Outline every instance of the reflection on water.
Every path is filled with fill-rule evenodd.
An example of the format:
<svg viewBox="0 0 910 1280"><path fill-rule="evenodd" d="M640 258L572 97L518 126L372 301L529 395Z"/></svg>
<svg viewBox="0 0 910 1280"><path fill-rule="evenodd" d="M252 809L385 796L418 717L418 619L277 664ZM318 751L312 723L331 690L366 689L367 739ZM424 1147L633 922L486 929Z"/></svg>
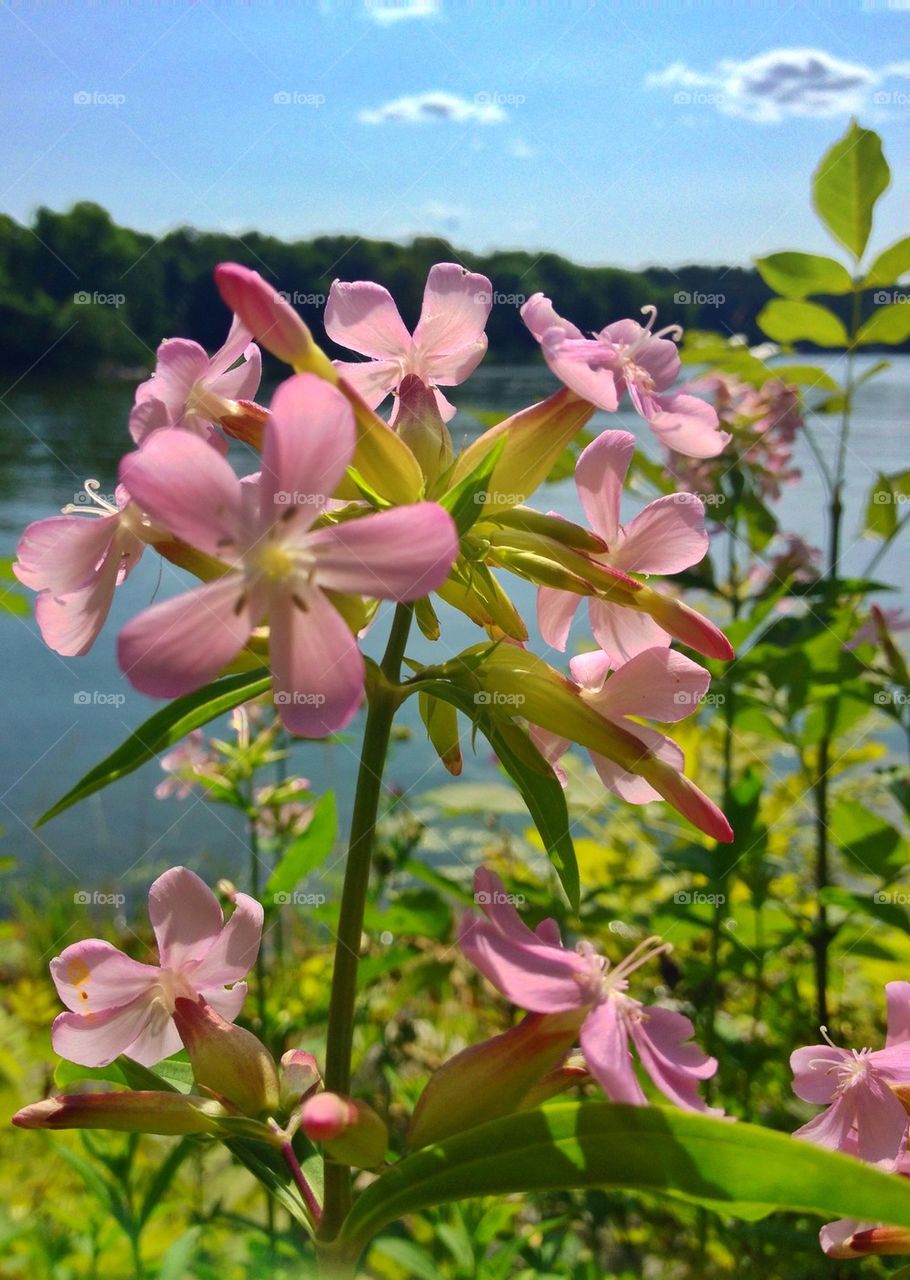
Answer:
<svg viewBox="0 0 910 1280"><path fill-rule="evenodd" d="M132 691L115 666L114 641L119 626L150 601L182 589L180 577L149 554L117 595L111 619L92 652L83 659L61 659L40 642L31 619L0 615L8 730L0 740L2 850L31 870L77 883L137 868L137 879L147 883L156 868L181 859L220 875L245 865L245 843L240 823L196 797L184 802L155 800L152 793L160 772L154 762L36 832L29 827L39 813L155 709L155 704ZM31 374L3 395L0 411L0 555L11 556L21 527L76 500L87 476L99 479L102 493L113 491L119 459L130 444L125 426L133 388L71 381L45 382ZM861 574L875 546L857 536L865 495L876 474L908 467L905 408L910 377L910 356L901 356L881 379L864 389L850 440L844 573ZM555 385L545 369L480 369L456 398L464 410L472 406L509 412L550 393ZM810 450L803 445L797 453L804 481L786 493L779 507L783 526L819 546L824 542L824 494ZM346 741L330 745L306 744L297 747L298 768L320 788L334 786L340 793L343 823L355 767L356 725ZM388 778L413 796L448 779L419 734L396 748ZM441 608L445 639L435 647L417 636L408 652L438 660L442 643L452 653L477 640L480 633L460 615ZM910 587L910 562L898 550L880 565L876 576L898 583L904 599ZM572 482L562 482L538 497L538 504L579 515ZM623 425L636 432L649 451L653 440L633 415L596 418L595 427ZM833 458L836 422L818 417L811 424L821 448ZM372 654L381 648L390 606L384 606L365 646ZM511 593L526 616L533 619L534 591L520 581ZM238 444L232 447L232 459L241 472L256 469L255 456ZM488 774L489 762L481 742L479 758L466 757L466 776ZM452 423L456 444L479 428L463 413ZM583 640L584 611L578 611L577 638ZM407 707L404 722L414 725L414 712ZM641 503L627 498L629 515Z"/></svg>

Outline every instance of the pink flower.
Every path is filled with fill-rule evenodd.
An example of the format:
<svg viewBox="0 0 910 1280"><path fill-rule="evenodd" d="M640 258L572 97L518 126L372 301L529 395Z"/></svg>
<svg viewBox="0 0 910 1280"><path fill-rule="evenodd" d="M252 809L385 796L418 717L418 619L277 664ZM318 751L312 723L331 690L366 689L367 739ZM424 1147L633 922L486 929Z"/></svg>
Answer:
<svg viewBox="0 0 910 1280"><path fill-rule="evenodd" d="M160 759L160 767L168 776L155 787L155 798L164 799L170 798L185 799L192 794L198 774L216 767L217 761L208 747L202 729L192 731L185 740Z"/></svg>
<svg viewBox="0 0 910 1280"><path fill-rule="evenodd" d="M880 645L883 633L897 633L910 630L910 616L905 615L900 608L882 609L878 605L873 605L869 616L857 630L851 639L844 647L849 650L853 650L864 644Z"/></svg>
<svg viewBox="0 0 910 1280"><path fill-rule="evenodd" d="M605 431L580 454L574 478L581 503L593 530L607 544L607 551L591 559L627 574L667 574L679 572L701 561L710 544L705 530L704 505L691 493L668 495L648 504L625 528L619 524L622 490L635 447L635 436L623 431ZM647 614L591 597L589 601L589 615L594 636L616 667L648 648L670 644L670 635ZM538 621L542 637L550 645L564 652L571 622L582 597L573 593L543 586L538 593Z"/></svg>
<svg viewBox="0 0 910 1280"><path fill-rule="evenodd" d="M210 358L197 342L180 338L166 339L158 346L154 375L138 386L129 422L130 431L136 443L141 443L152 431L166 427L182 427L204 438L224 452L227 447L223 438L215 432L213 424L236 410L238 401L251 399L257 391L261 376L261 356L249 330L235 317L224 346Z"/></svg>
<svg viewBox="0 0 910 1280"><path fill-rule="evenodd" d="M906 1111L889 1086L910 1081L910 982L892 982L885 986L888 1014L888 1029L885 1048L875 1051L865 1048L860 1051L839 1048L826 1039L826 1043L797 1049L789 1059L794 1075L793 1088L798 1097L810 1103L827 1104L826 1110L796 1131L795 1135L822 1146L854 1152L864 1161L892 1168L905 1147L908 1119Z"/></svg>
<svg viewBox="0 0 910 1280"><path fill-rule="evenodd" d="M575 393L607 412L615 412L623 394L627 392L637 413L642 416L665 446L690 457L713 457L722 451L731 437L718 429L718 416L713 407L696 397L687 394L661 395L675 381L680 369L680 358L673 338L679 339L682 331L677 325L652 333L657 308L649 306L642 309L649 317L645 327L630 319L614 322L589 339L573 324L557 315L549 299L537 292L520 309L523 320L540 345L545 359L553 373Z"/></svg>
<svg viewBox="0 0 910 1280"><path fill-rule="evenodd" d="M303 374L289 378L276 392L266 430L259 485L241 482L225 459L186 430L160 430L120 465L124 482L139 503L178 538L225 563L226 574L186 594L151 607L129 623L118 638L119 664L137 690L158 697L177 697L209 683L237 656L266 617L276 700L283 723L290 731L309 737L323 736L348 724L362 700L365 668L356 640L325 592L362 595L380 599L415 600L435 589L446 578L459 548L457 532L449 514L433 502L401 507L313 529L355 453L355 424L345 395L315 375Z"/></svg>
<svg viewBox="0 0 910 1280"><path fill-rule="evenodd" d="M628 717L641 717L672 723L693 714L710 686L710 674L683 654L657 646L637 654L608 677L610 659L598 650L572 658L569 666L585 701L604 717L641 741L644 747L682 776L685 763L684 753L671 738ZM591 750L590 758L605 787L630 804L643 804L663 798L644 778L625 770L611 760ZM733 838L728 821L716 805L691 783L676 807L705 833L725 842ZM570 747L570 740L535 726L530 735L547 760L554 765Z"/></svg>
<svg viewBox="0 0 910 1280"><path fill-rule="evenodd" d="M123 1054L148 1067L178 1051L182 1045L172 1017L177 998L197 999L200 995L223 1018L233 1021L239 1013L248 989L242 980L253 966L261 940L263 909L257 901L239 892L235 898L235 910L226 925L216 896L191 870L176 866L155 880L149 891L149 915L158 945L159 965L145 965L130 958L106 941L91 939L70 945L49 966L59 997L70 1011L58 1015L52 1027L54 1051L64 1058L88 1067L102 1067Z"/></svg>
<svg viewBox="0 0 910 1280"><path fill-rule="evenodd" d="M421 315L412 337L407 331L390 293L379 284L363 281L347 283L336 280L331 287L324 319L326 333L334 342L371 358L368 363L335 362L340 373L374 410L410 373L428 387L460 385L475 369L488 348L484 330L492 303L492 286L485 276L468 272L457 264L443 263L431 267L426 284ZM435 396L443 422L448 422L457 411L437 389Z"/></svg>
<svg viewBox="0 0 910 1280"><path fill-rule="evenodd" d="M79 656L89 651L107 618L116 586L125 580L140 558L151 530L123 487L117 489L114 503L100 494L98 480L85 481L86 504L75 503L63 508L63 514L28 524L19 541L13 571L21 582L39 593L35 606L36 620L46 645L63 656Z"/></svg>
<svg viewBox="0 0 910 1280"><path fill-rule="evenodd" d="M640 1063L656 1086L669 1099L685 1109L707 1110L697 1091L699 1083L715 1074L717 1063L692 1042L693 1023L681 1013L662 1007L647 1008L627 993L630 975L646 962L671 948L656 937L646 939L615 967L588 942L580 942L575 951L564 950L556 923L546 919L533 932L523 923L497 875L481 867L474 875L475 900L483 909L485 921L466 913L461 924L459 942L466 956L510 1002L533 1013L556 1014L576 1010L587 1011L580 1033L581 1048L590 1071L612 1101L643 1106L647 1101L634 1069L629 1042L635 1047Z"/></svg>

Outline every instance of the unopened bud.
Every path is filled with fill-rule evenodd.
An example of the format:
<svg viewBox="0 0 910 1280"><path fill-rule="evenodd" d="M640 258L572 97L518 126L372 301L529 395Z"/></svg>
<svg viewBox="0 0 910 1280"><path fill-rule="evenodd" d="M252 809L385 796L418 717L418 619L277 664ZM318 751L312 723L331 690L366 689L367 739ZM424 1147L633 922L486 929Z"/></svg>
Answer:
<svg viewBox="0 0 910 1280"><path fill-rule="evenodd" d="M29 1129L93 1129L145 1133L169 1136L173 1135L215 1133L219 1132L218 1120L230 1115L219 1102L199 1096L160 1091L106 1091L57 1096L25 1107L12 1117L12 1124Z"/></svg>
<svg viewBox="0 0 910 1280"><path fill-rule="evenodd" d="M287 301L257 272L235 263L221 263L214 269L215 282L226 305L233 311L261 345L299 372L306 371L317 373L333 382L338 382L331 363L315 344L307 326Z"/></svg>
<svg viewBox="0 0 910 1280"><path fill-rule="evenodd" d="M298 1105L320 1082L321 1076L315 1056L300 1050L289 1050L281 1057L281 1105L287 1111Z"/></svg>
<svg viewBox="0 0 910 1280"><path fill-rule="evenodd" d="M452 462L452 443L450 434L440 414L434 390L415 375L407 375L400 384L396 409L390 424L412 451L428 484L432 484Z"/></svg>
<svg viewBox="0 0 910 1280"><path fill-rule="evenodd" d="M269 417L269 410L250 401L235 401L230 413L220 416L219 422L226 434L247 444L258 451L262 449L266 424Z"/></svg>
<svg viewBox="0 0 910 1280"><path fill-rule="evenodd" d="M279 1103L279 1080L276 1066L271 1056L257 1038L249 1032L225 1020L201 998L194 1000L180 997L175 1001L174 1020L191 1062L196 1083L234 1104L243 1114L254 1117L277 1110Z"/></svg>
<svg viewBox="0 0 910 1280"><path fill-rule="evenodd" d="M828 1257L836 1259L854 1259L872 1255L893 1256L910 1254L910 1231L902 1228L870 1224L845 1219L827 1225L820 1230L819 1239L823 1251Z"/></svg>
<svg viewBox="0 0 910 1280"><path fill-rule="evenodd" d="M385 1124L372 1108L363 1102L324 1091L305 1101L301 1111L301 1129L311 1141L322 1144L330 1157L338 1162L360 1168L374 1168L384 1160L388 1145L388 1133Z"/></svg>

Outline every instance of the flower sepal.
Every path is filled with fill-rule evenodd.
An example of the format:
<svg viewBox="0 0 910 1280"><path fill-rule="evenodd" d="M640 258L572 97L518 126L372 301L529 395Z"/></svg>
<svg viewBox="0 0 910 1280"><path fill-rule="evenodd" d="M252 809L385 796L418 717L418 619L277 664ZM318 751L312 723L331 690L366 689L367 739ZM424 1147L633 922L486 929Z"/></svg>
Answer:
<svg viewBox="0 0 910 1280"><path fill-rule="evenodd" d="M244 1116L255 1117L277 1111L280 1104L280 1089L278 1071L270 1054L253 1034L223 1019L201 997L197 999L176 998L173 1017L193 1068L196 1085L233 1104Z"/></svg>

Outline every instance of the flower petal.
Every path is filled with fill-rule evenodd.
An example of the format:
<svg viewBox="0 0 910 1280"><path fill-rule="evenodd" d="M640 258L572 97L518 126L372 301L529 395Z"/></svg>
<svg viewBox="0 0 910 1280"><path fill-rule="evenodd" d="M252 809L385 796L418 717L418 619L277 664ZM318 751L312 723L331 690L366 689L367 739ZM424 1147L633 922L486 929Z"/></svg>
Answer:
<svg viewBox="0 0 910 1280"><path fill-rule="evenodd" d="M125 1055L143 1066L151 1067L181 1050L183 1046L180 1036L173 1018L164 1018L159 1015L150 1020L137 1037L122 1051Z"/></svg>
<svg viewBox="0 0 910 1280"><path fill-rule="evenodd" d="M13 571L21 583L36 591L48 589L57 595L72 593L89 584L97 573L99 565L109 549L119 526L120 517L118 513L107 516L62 515L37 521L28 525L19 539Z"/></svg>
<svg viewBox="0 0 910 1280"><path fill-rule="evenodd" d="M353 412L345 395L323 379L313 374L298 374L280 384L272 400L270 417L266 426L260 480L261 527L266 528L293 512L297 513L295 528L305 530L328 504L354 453L356 436Z"/></svg>
<svg viewBox="0 0 910 1280"><path fill-rule="evenodd" d="M872 1075L865 1083L854 1086L852 1091L855 1095L855 1122L857 1141L857 1156L866 1162L892 1167L904 1144L907 1132L908 1116L902 1104L887 1085Z"/></svg>
<svg viewBox="0 0 910 1280"><path fill-rule="evenodd" d="M291 732L307 738L323 737L347 726L363 700L365 668L360 650L345 621L317 587L299 589L294 601L286 597L275 599L270 612L270 653L276 704L284 726Z"/></svg>
<svg viewBox="0 0 910 1280"><path fill-rule="evenodd" d="M246 643L258 619L252 614L250 601L244 596L244 580L239 573L229 573L212 582L145 610L127 624L118 637L117 651L120 668L136 689L153 697L172 698L194 691L216 678ZM214 451L203 446L214 458Z"/></svg>
<svg viewBox="0 0 910 1280"><path fill-rule="evenodd" d="M171 338L160 342L156 355L156 367L152 378L143 384L142 399L153 397L165 404L171 416L171 425L175 425L184 414L187 401L196 382L203 378L209 367L209 358L201 345L191 340L180 338Z"/></svg>
<svg viewBox="0 0 910 1280"><path fill-rule="evenodd" d="M485 867L480 867L475 872L473 884L475 902L493 926L502 936L524 945L540 945L541 940L524 922L512 902L500 877ZM561 947L561 939L555 944Z"/></svg>
<svg viewBox="0 0 910 1280"><path fill-rule="evenodd" d="M794 1093L805 1101L818 1104L827 1104L831 1101L838 1084L837 1069L846 1063L851 1056L846 1050L825 1044L800 1047L791 1054L790 1065L794 1075L792 1086Z"/></svg>
<svg viewBox="0 0 910 1280"><path fill-rule="evenodd" d="M493 925L467 913L462 920L459 932L459 943L466 957L512 1003L530 1012L553 1013L578 1009L585 1003L579 980L588 973L583 960L574 952L562 951L536 940L534 945L524 944L502 934Z"/></svg>
<svg viewBox="0 0 910 1280"><path fill-rule="evenodd" d="M713 407L697 397L685 394L680 394L673 396L654 396L658 412L647 414L649 425L665 447L685 456L697 458L709 458L721 454L732 437L719 429L717 415Z"/></svg>
<svg viewBox="0 0 910 1280"><path fill-rule="evenodd" d="M412 349L411 337L404 325L397 307L388 290L377 284L365 281L347 282L336 280L331 286L324 316L325 332L335 342L349 349L374 358L405 358Z"/></svg>
<svg viewBox="0 0 910 1280"><path fill-rule="evenodd" d="M145 1029L152 1015L152 1003L155 997L152 991L143 993L125 1005L109 1008L87 1015L70 1012L62 1013L55 1019L50 1035L55 1053L67 1060L88 1067L99 1067L108 1065L129 1047Z"/></svg>
<svg viewBox="0 0 910 1280"><path fill-rule="evenodd" d="M424 597L445 582L458 553L458 533L451 516L437 503L425 502L392 509L315 531L309 537L308 544L317 554L316 581L326 589L375 598L409 601Z"/></svg>
<svg viewBox="0 0 910 1280"><path fill-rule="evenodd" d="M158 984L161 971L156 967L133 960L108 942L97 939L88 939L71 945L50 962L50 972L61 1001L73 1012L87 1014L126 1004Z"/></svg>
<svg viewBox="0 0 910 1280"><path fill-rule="evenodd" d="M382 360L354 362L339 361L334 361L334 366L340 376L353 390L357 392L371 409L376 409L381 403L399 384L402 379L402 363L398 360Z"/></svg>
<svg viewBox="0 0 910 1280"><path fill-rule="evenodd" d="M695 494L684 492L665 496L648 504L624 529L624 536L610 557L611 565L626 572L649 574L672 574L680 572L700 562L708 551L709 541L705 528L704 505Z"/></svg>
<svg viewBox="0 0 910 1280"><path fill-rule="evenodd" d="M209 987L220 988L240 981L252 970L260 947L264 915L263 906L252 897L239 892L235 898L234 912L192 973L194 986L203 994Z"/></svg>
<svg viewBox="0 0 910 1280"><path fill-rule="evenodd" d="M627 998L622 996L612 996L592 1010L581 1029L580 1042L588 1069L612 1102L634 1105L645 1105L647 1100L635 1073L632 1057L629 1048L627 1028L619 1010L619 1001Z"/></svg>
<svg viewBox="0 0 910 1280"><path fill-rule="evenodd" d="M549 298L539 292L530 297L521 307L520 315L529 330L537 341L541 342L545 334L553 330L560 330L565 338L580 339L584 336L576 326L558 315Z"/></svg>
<svg viewBox="0 0 910 1280"><path fill-rule="evenodd" d="M852 1097L852 1090L847 1093L836 1097L834 1102L824 1111L794 1132L793 1136L830 1149L845 1149L849 1142L851 1133L855 1120L855 1101Z"/></svg>
<svg viewBox="0 0 910 1280"><path fill-rule="evenodd" d="M698 1083L716 1074L717 1061L703 1052L693 1039L694 1028L689 1018L678 1012L666 1008L652 1007L642 1011L642 1017L631 1024L630 1033L642 1064L652 1081L665 1096L682 1108L700 1111L712 1111L698 1093Z"/></svg>
<svg viewBox="0 0 910 1280"><path fill-rule="evenodd" d="M214 379L221 379L241 357L250 358L252 352L259 352L253 341L252 331L241 321L239 316L235 315L225 341L221 348L210 357L205 374L205 379L209 386Z"/></svg>
<svg viewBox="0 0 910 1280"><path fill-rule="evenodd" d="M605 786L629 804L643 804L664 798L642 777L625 770L614 762L599 754L591 752L591 759L595 769ZM643 743L643 758L648 750L680 773L685 763L683 752L673 740L648 727L624 720L621 725Z"/></svg>
<svg viewBox="0 0 910 1280"><path fill-rule="evenodd" d="M577 594L550 587L542 587L538 589L537 602L537 617L539 630L545 643L561 652L565 651L571 624L582 598Z"/></svg>
<svg viewBox="0 0 910 1280"><path fill-rule="evenodd" d="M619 667L647 649L663 646L669 646L671 637L649 614L610 602L591 598L589 602L589 615L593 636L609 656L613 667Z"/></svg>
<svg viewBox="0 0 910 1280"><path fill-rule="evenodd" d="M248 991L247 984L243 982L236 982L231 988L227 989L221 987L201 990L199 993L218 1015L229 1022L234 1022L239 1015L245 1001Z"/></svg>
<svg viewBox="0 0 910 1280"><path fill-rule="evenodd" d="M624 484L635 449L635 437L629 432L609 430L604 432L583 450L576 465L575 481L581 503L592 529L603 538L612 551L619 529L620 505ZM610 563L619 566L611 554Z"/></svg>
<svg viewBox="0 0 910 1280"><path fill-rule="evenodd" d="M456 263L439 263L430 268L424 292L421 315L413 336L414 345L418 349L423 362L427 363L433 380L454 386L470 374L484 354L487 345L484 330L491 310L493 292L491 283L485 276L470 272Z"/></svg>
<svg viewBox="0 0 910 1280"><path fill-rule="evenodd" d="M589 695L588 700L602 714L611 720L623 716L638 716L663 722L674 722L694 713L710 686L710 675L707 670L677 651L666 648L651 648L640 653L618 668L598 693Z"/></svg>
<svg viewBox="0 0 910 1280"><path fill-rule="evenodd" d="M240 482L228 462L198 436L178 428L154 431L139 449L127 455L120 464L120 479L137 505L170 532L193 547L215 557L231 560L236 555L242 532Z"/></svg>
<svg viewBox="0 0 910 1280"><path fill-rule="evenodd" d="M224 923L223 914L216 896L200 877L184 866L170 869L157 878L150 887L148 903L149 916L157 942L161 965L170 969L184 970L203 961L219 940Z"/></svg>
<svg viewBox="0 0 910 1280"><path fill-rule="evenodd" d="M885 988L887 1007L887 1028L886 1049L910 1041L910 981L895 981L886 984Z"/></svg>
<svg viewBox="0 0 910 1280"><path fill-rule="evenodd" d="M35 606L35 617L44 642L53 650L63 656L81 656L90 649L102 628L109 612L120 569L119 555L109 553L93 581L79 590L56 597L49 591L43 591L38 595Z"/></svg>

